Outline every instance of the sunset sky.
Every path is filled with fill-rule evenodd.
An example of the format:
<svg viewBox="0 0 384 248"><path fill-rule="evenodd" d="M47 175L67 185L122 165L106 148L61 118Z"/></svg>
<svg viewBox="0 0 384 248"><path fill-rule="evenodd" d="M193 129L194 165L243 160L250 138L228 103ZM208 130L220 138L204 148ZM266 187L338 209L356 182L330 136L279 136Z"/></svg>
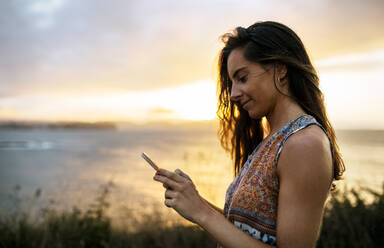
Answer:
<svg viewBox="0 0 384 248"><path fill-rule="evenodd" d="M384 0L316 0L312 1L296 0L245 1L225 0L163 0L159 1L119 0L107 1L91 0L0 0L0 120L40 120L47 121L68 120L91 121L128 121L142 123L150 121L208 120L216 118L216 57L222 45L219 36L239 26L247 27L257 21L273 20L284 23L297 32L304 42L319 73L321 88L324 92L329 115L336 128L384 128L383 74L384 70Z"/></svg>

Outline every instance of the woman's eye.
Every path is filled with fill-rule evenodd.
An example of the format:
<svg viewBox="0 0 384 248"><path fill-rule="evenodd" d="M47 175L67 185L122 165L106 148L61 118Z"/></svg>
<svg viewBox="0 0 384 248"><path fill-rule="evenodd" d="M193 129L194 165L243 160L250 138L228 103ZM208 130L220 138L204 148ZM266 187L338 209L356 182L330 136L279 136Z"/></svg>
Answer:
<svg viewBox="0 0 384 248"><path fill-rule="evenodd" d="M239 77L239 81L243 83L245 83L247 79L247 77L245 76L240 78Z"/></svg>

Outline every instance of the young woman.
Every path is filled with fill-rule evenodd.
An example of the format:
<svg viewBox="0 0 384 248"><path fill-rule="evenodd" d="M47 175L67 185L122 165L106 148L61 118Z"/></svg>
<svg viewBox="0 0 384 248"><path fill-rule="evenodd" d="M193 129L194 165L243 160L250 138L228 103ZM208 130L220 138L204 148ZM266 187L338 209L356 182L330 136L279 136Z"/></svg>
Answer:
<svg viewBox="0 0 384 248"><path fill-rule="evenodd" d="M221 247L288 247L303 248L314 247L320 232L325 202L334 180L339 180L345 169L336 141L335 133L327 117L323 96L319 88L319 80L314 68L300 39L293 31L284 25L274 22L258 22L247 28L237 27L234 33L228 33L223 36L224 47L221 51L218 64L219 72L218 86L220 90L218 116L220 120L220 128L219 133L222 146L231 153L234 160L235 178L227 191L225 205L223 211L209 203L198 194L192 181L187 179L179 169L173 172L163 169L157 170L154 180L161 182L165 188L165 205L172 208L185 218L199 225L214 237Z"/></svg>

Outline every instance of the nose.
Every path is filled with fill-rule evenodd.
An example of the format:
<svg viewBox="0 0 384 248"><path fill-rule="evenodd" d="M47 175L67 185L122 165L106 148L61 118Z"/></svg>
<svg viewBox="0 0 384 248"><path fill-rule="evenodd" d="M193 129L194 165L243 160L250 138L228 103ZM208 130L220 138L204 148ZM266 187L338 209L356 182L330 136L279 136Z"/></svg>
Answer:
<svg viewBox="0 0 384 248"><path fill-rule="evenodd" d="M241 96L241 92L239 88L236 85L232 84L231 93L230 97L231 101L238 102L239 102Z"/></svg>

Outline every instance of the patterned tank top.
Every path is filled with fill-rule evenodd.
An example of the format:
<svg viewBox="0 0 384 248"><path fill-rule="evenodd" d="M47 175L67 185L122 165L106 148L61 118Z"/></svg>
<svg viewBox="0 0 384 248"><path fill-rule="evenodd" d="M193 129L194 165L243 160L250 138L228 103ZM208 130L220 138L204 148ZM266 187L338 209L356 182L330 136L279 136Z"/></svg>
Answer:
<svg viewBox="0 0 384 248"><path fill-rule="evenodd" d="M317 125L325 131L323 127L311 115L302 114L296 119L291 121L265 141L263 147L259 150L261 143L256 147L236 177L227 190L224 211L224 216L237 227L246 233L259 240L267 244L276 245L276 230L277 208L279 189L279 179L277 173L277 162L283 147L287 139L295 133L311 125Z"/></svg>

